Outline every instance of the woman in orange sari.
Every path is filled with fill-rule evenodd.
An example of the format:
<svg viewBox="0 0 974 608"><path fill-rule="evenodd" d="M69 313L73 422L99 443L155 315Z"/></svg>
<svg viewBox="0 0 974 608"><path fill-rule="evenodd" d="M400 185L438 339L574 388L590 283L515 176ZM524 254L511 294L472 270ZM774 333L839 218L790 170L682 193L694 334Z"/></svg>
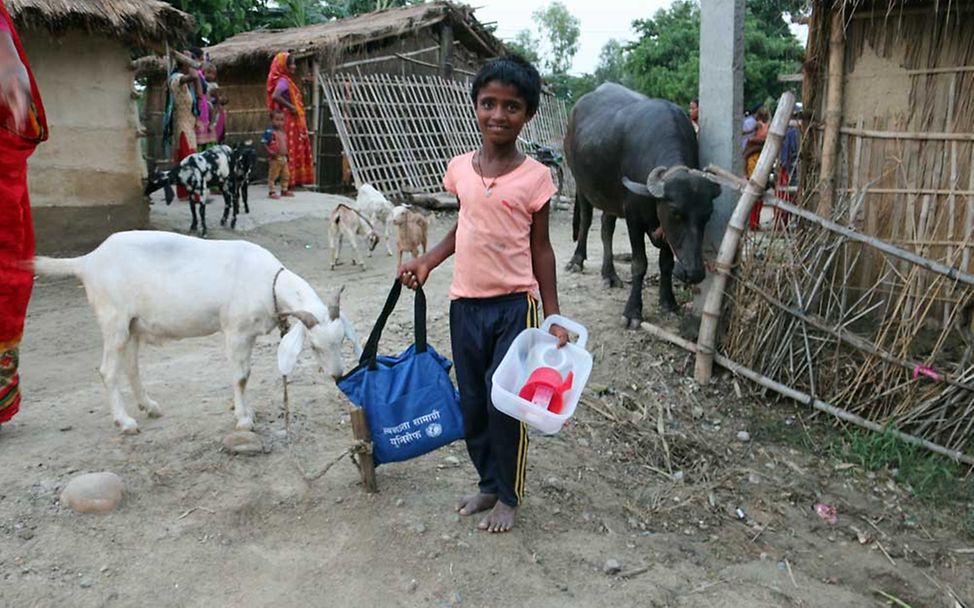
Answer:
<svg viewBox="0 0 974 608"><path fill-rule="evenodd" d="M27 159L38 144L47 138L47 127L42 102L25 54L6 8L0 0L0 424L7 422L18 412L21 400L18 371L19 349L28 304L33 284L33 273L24 266L34 256L34 235L27 188Z"/></svg>
<svg viewBox="0 0 974 608"><path fill-rule="evenodd" d="M305 111L300 88L295 82L296 62L288 52L280 52L273 58L266 84L268 111L279 109L284 110L285 120L285 132L287 136L288 162L291 186L311 184L315 183L314 169L310 142L305 115Z"/></svg>

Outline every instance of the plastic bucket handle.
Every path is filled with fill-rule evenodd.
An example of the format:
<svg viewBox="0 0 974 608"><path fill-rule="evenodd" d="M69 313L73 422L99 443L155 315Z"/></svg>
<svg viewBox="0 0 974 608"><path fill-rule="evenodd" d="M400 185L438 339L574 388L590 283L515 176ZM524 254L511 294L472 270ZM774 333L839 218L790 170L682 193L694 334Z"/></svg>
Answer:
<svg viewBox="0 0 974 608"><path fill-rule="evenodd" d="M585 349L587 343L588 333L586 328L580 324L563 316L557 315L550 315L543 322L540 329L547 332L553 324L557 324L578 335L578 339L576 345L580 348Z"/></svg>

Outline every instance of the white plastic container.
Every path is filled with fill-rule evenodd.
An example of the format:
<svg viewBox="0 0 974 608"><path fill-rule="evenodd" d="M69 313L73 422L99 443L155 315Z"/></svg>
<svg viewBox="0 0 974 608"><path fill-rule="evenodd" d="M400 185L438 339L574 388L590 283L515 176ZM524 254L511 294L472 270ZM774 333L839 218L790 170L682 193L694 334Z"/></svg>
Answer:
<svg viewBox="0 0 974 608"><path fill-rule="evenodd" d="M545 319L540 329L526 329L517 336L492 377L492 402L499 411L518 419L547 434L557 433L575 410L592 369L592 356L585 348L588 334L585 327L569 319L554 314ZM521 389L533 371L540 367L552 367L565 377L571 371L574 376L572 387L564 393L561 413L556 414L519 396ZM557 324L578 335L577 342L568 344L561 349L557 349L557 339L547 332L552 324Z"/></svg>

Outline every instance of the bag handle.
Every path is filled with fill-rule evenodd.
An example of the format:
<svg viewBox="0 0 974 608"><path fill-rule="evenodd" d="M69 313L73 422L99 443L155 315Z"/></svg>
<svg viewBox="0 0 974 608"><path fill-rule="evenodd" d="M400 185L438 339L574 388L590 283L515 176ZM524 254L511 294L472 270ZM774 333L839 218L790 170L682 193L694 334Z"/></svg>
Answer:
<svg viewBox="0 0 974 608"><path fill-rule="evenodd" d="M388 296L384 306L378 318L373 327L360 359L360 365L367 364L369 370L374 370L378 367L376 361L378 350L378 344L389 317L395 308L402 291L402 284L396 279ZM415 348L417 353L427 352L426 299L421 287L418 287L415 292L414 314Z"/></svg>

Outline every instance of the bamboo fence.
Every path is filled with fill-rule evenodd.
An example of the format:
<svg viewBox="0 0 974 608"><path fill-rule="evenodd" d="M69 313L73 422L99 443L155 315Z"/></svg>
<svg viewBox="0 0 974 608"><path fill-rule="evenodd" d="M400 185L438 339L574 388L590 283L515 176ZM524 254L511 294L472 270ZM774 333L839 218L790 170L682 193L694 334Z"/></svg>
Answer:
<svg viewBox="0 0 974 608"><path fill-rule="evenodd" d="M863 14L855 4L815 0L806 61L804 98L811 113L804 125L799 189L794 204L763 193L764 203L788 212L788 228L744 233L730 254L717 265L719 291L710 292L697 346L697 380L708 380L711 361L848 423L879 431L888 429L901 438L965 462L974 464L974 261L974 96L974 25L972 0L907 13ZM753 195L753 186L741 178L716 171L725 184ZM738 210L746 215L750 197L742 195ZM739 221L728 230L728 236L742 233ZM674 340L653 328L648 328L663 339Z"/></svg>
<svg viewBox="0 0 974 608"><path fill-rule="evenodd" d="M442 179L449 159L479 147L481 138L474 116L469 83L453 81L434 76L351 75L342 73L331 75L319 74L319 78L356 185L368 182L388 196L401 196L407 193L443 193ZM523 140L553 146L560 151L567 126L567 114L564 102L544 94L538 112L521 134ZM563 195L573 196L574 184L566 168Z"/></svg>

